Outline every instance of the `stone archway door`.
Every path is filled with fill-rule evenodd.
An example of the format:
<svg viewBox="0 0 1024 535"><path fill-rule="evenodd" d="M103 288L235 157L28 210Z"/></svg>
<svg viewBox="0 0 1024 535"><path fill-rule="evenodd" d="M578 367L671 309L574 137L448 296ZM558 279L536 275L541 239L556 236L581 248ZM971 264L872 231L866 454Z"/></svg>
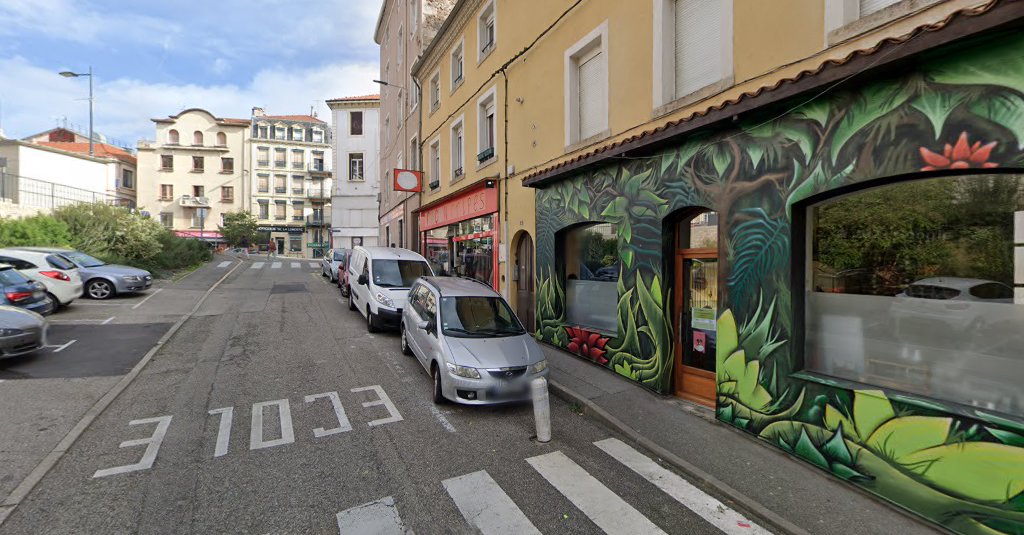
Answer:
<svg viewBox="0 0 1024 535"><path fill-rule="evenodd" d="M528 233L524 232L520 238L516 249L514 269L517 283L515 299L517 315L529 332L535 332L535 305L534 246L532 238Z"/></svg>

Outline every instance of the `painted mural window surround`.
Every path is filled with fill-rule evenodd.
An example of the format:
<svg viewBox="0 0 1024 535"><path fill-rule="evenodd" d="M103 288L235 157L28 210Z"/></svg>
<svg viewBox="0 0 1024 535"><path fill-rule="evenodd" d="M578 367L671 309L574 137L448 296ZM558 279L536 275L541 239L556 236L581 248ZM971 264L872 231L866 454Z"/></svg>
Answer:
<svg viewBox="0 0 1024 535"><path fill-rule="evenodd" d="M479 45L478 54L478 63L482 61L494 50L496 41L496 10L494 0L490 0L481 11L477 21L478 31L478 41Z"/></svg>
<svg viewBox="0 0 1024 535"><path fill-rule="evenodd" d="M615 226L609 223L589 223L561 231L556 235L558 254L564 263L564 270L566 294L566 316L568 324L575 327L583 327L606 333L616 333L618 328L617 320L618 282L621 266L619 255L619 244Z"/></svg>
<svg viewBox="0 0 1024 535"><path fill-rule="evenodd" d="M608 75L607 58L608 26L607 21L570 48L565 53L566 85L565 104L566 145L570 147L590 138L597 137L608 130Z"/></svg>
<svg viewBox="0 0 1024 535"><path fill-rule="evenodd" d="M655 107L684 104L705 96L731 83L733 58L732 42L733 24L733 0L654 0L654 69L653 94Z"/></svg>
<svg viewBox="0 0 1024 535"><path fill-rule="evenodd" d="M918 180L877 187L817 203L807 209L807 245L804 362L807 371L1024 417L1024 392L1019 379L1024 376L1024 331L1024 245L1024 202L1024 175L979 175Z"/></svg>

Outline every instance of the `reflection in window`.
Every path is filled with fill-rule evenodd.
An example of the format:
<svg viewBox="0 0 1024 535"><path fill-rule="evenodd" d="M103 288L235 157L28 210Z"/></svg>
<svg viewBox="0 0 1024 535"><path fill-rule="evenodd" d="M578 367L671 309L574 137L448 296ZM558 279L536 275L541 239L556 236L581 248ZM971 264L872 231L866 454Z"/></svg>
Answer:
<svg viewBox="0 0 1024 535"><path fill-rule="evenodd" d="M617 283L620 272L619 247L615 228L610 224L603 223L574 228L564 232L562 242L566 281L567 319L569 324L613 333L617 331Z"/></svg>
<svg viewBox="0 0 1024 535"><path fill-rule="evenodd" d="M810 209L809 291L807 295L806 366L810 370L838 377L1024 416L1024 392L1019 383L1024 374L1024 333L1024 294L1014 298L1014 285L1024 283L1024 247L1015 247L1015 234L1024 236L1024 177L999 175L921 180L882 187L824 202Z"/></svg>

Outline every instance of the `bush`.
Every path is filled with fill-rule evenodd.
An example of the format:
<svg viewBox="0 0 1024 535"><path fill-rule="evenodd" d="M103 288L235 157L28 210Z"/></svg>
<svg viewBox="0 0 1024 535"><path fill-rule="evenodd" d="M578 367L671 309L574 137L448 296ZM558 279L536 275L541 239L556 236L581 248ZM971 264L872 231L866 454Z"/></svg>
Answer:
<svg viewBox="0 0 1024 535"><path fill-rule="evenodd" d="M20 219L0 219L0 247L39 246L68 246L71 242L71 235L69 227L64 223L50 216L44 214Z"/></svg>

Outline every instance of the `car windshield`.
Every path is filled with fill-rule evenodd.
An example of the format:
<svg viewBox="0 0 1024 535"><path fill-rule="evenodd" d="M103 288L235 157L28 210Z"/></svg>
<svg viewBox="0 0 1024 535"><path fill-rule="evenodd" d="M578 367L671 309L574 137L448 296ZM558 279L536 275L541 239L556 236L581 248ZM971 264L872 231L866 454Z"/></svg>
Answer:
<svg viewBox="0 0 1024 535"><path fill-rule="evenodd" d="M505 301L501 297L467 296L465 297L446 297L441 299L441 316L442 328L445 335L457 337L512 336L526 333L518 320Z"/></svg>
<svg viewBox="0 0 1024 535"><path fill-rule="evenodd" d="M347 256L347 254L343 252L335 252L333 256L335 261L343 262Z"/></svg>
<svg viewBox="0 0 1024 535"><path fill-rule="evenodd" d="M0 271L0 284L5 285L16 285L28 283L30 280L14 269L4 269Z"/></svg>
<svg viewBox="0 0 1024 535"><path fill-rule="evenodd" d="M400 288L409 288L420 276L428 276L432 274L426 262L415 260L399 260L390 259L386 260L372 260L372 272L374 284L381 287Z"/></svg>
<svg viewBox="0 0 1024 535"><path fill-rule="evenodd" d="M61 254L66 258L78 265L86 268L97 267L105 265L106 263L79 251L74 251Z"/></svg>

